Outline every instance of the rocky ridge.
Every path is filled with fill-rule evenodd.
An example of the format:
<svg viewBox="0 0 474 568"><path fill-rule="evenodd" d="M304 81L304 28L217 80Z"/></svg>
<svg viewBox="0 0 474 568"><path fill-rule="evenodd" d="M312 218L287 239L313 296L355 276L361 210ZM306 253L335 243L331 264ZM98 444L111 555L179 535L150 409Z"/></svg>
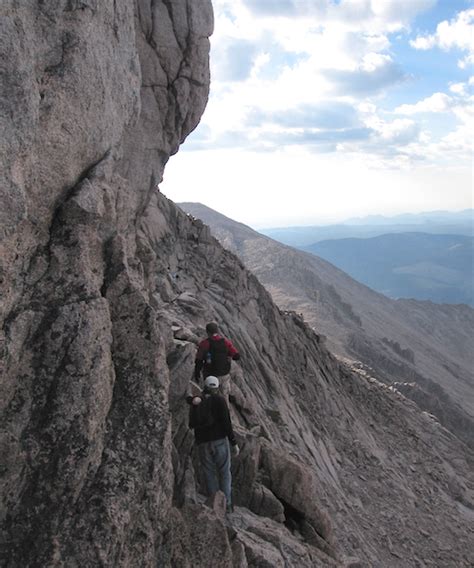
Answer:
<svg viewBox="0 0 474 568"><path fill-rule="evenodd" d="M416 401L420 408L437 416L441 423L472 447L474 438L474 310L466 305L449 305L411 300L392 300L359 283L329 263L318 257L281 244L198 203L182 203L181 207L209 225L213 233L227 249L234 251L269 290L280 308L292 310L303 314L305 318L320 334L324 334L328 348L355 370L364 369L387 384L414 384L417 389L403 388L404 394Z"/></svg>
<svg viewBox="0 0 474 568"><path fill-rule="evenodd" d="M195 566L470 566L474 504L471 455L466 446L406 398L370 377L350 371L328 352L321 338L295 313L281 313L254 275L212 237L208 228L182 212L156 190L167 159L197 122L204 108L208 90L208 37L212 30L212 8L206 0L74 1L6 3L1 23L5 92L1 105L5 136L2 141L2 239L0 245L1 274L2 392L0 423L1 560L4 566ZM242 452L234 464L236 512L224 520L218 504L210 508L203 501L184 401L197 340L207 320L216 318L242 351L242 365L234 365L232 412Z"/></svg>

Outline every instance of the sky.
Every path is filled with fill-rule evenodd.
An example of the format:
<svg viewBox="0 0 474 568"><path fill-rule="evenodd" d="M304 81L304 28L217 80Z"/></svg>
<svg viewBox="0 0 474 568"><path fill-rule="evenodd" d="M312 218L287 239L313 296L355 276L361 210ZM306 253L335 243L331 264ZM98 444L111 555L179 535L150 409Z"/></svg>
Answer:
<svg viewBox="0 0 474 568"><path fill-rule="evenodd" d="M350 217L377 214L391 215L443 209L453 211L474 207L472 198L474 111L474 0L214 0L214 33L211 39L211 85L209 101L200 123L166 165L161 191L175 202L200 202L236 220L256 228L333 223Z"/></svg>

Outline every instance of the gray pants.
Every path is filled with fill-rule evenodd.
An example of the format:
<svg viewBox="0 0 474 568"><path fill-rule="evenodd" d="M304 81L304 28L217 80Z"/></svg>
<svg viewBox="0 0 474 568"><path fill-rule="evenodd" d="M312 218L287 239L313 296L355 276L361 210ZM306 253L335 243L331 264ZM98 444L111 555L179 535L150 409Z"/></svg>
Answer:
<svg viewBox="0 0 474 568"><path fill-rule="evenodd" d="M231 469L231 461L230 446L227 438L202 443L197 446L200 460L203 470L207 488L208 495L212 497L219 489L223 492L226 498L227 505L231 506L231 486L232 482Z"/></svg>

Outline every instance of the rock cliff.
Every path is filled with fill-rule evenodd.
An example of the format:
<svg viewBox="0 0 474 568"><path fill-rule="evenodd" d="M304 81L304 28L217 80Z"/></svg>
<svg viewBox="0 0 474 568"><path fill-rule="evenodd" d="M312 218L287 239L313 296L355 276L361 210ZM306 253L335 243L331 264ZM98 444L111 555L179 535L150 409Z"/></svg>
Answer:
<svg viewBox="0 0 474 568"><path fill-rule="evenodd" d="M7 0L2 7L2 130L1 241L0 245L2 384L0 427L1 560L5 567L81 566L146 567L303 566L469 566L473 559L469 546L474 506L471 455L466 446L401 395L370 378L346 369L329 353L317 335L294 313L281 313L256 278L212 237L207 227L184 214L157 191L166 161L198 121L206 104L209 83L208 56L213 11L208 0L186 0L51 0L18 2ZM209 319L217 319L242 352L242 365L234 365L232 413L242 451L234 463L236 511L226 520L216 507L205 506L183 399L191 373L196 342Z"/></svg>

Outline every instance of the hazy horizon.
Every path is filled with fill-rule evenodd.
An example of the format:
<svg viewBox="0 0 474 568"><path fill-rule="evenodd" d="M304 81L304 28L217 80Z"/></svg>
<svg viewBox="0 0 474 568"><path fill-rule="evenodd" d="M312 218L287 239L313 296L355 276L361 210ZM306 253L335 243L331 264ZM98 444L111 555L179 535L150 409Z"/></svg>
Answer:
<svg viewBox="0 0 474 568"><path fill-rule="evenodd" d="M470 208L463 209L454 209L450 210L446 209L441 209L430 211L426 210L412 211L404 211L400 213L391 214L381 213L373 213L352 217L341 217L333 220L329 220L318 222L300 223L302 224L292 225L264 226L252 225L251 227L255 229L271 229L308 227L317 226L322 227L335 225L352 223L357 220L365 220L369 221L372 218L381 218L386 219L389 223L386 224L396 224L392 222L400 217L408 216L427 215L437 213L460 214L466 212L471 212L471 216L474 215L474 209ZM474 221L471 217L471 222ZM420 219L420 225L422 222ZM401 224L405 224L403 221Z"/></svg>
<svg viewBox="0 0 474 568"><path fill-rule="evenodd" d="M439 214L460 215L464 213L471 217L465 221L474 223L474 208L456 209L450 210L446 209L411 211L406 211L392 215L380 213L375 213L354 217L342 217L338 219L320 222L316 219L307 223L275 225L269 225L249 224L235 216L230 215L218 210L210 205L196 200L179 201L177 204L184 203L193 203L202 205L237 222L245 224L255 230L267 230L290 229L317 227L329 227L334 225L355 224L355 221L360 221L374 219L386 219L389 224L398 224L393 222L401 217L410 216L416 217L421 216L426 216ZM406 224L406 222L402 222L399 224ZM421 225L422 220L418 221ZM368 221L367 224L372 224Z"/></svg>

